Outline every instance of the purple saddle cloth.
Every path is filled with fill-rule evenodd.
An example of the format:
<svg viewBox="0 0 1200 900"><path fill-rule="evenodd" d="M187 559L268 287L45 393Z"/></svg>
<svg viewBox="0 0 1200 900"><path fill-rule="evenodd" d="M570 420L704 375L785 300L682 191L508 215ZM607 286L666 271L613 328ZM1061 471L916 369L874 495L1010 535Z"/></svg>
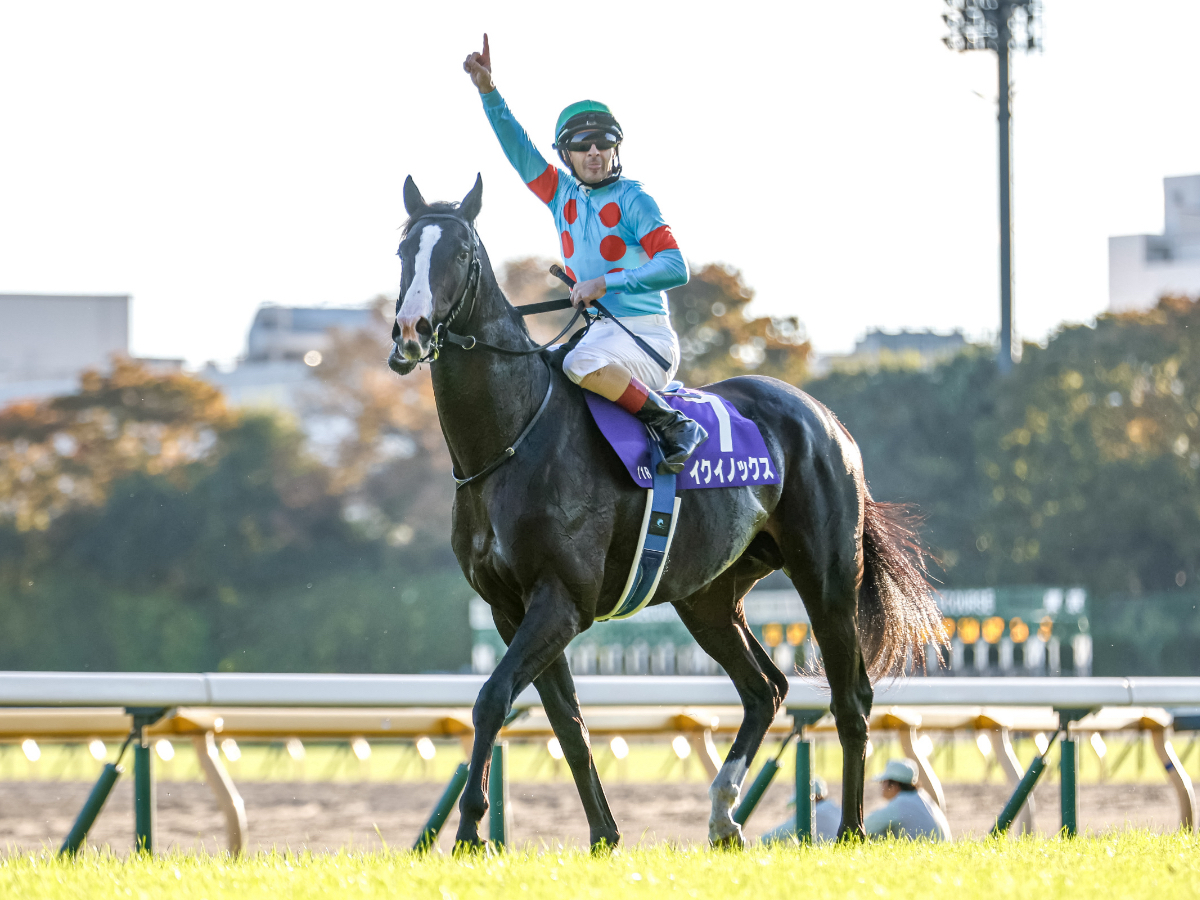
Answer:
<svg viewBox="0 0 1200 900"><path fill-rule="evenodd" d="M688 461L683 471L676 478L676 490L780 483L779 475L757 426L739 413L730 402L715 394L689 389L661 393L669 404L703 426L709 436ZM585 390L586 400L596 423L625 466L633 480L641 487L650 488L652 484L648 431L634 416L613 402Z"/></svg>

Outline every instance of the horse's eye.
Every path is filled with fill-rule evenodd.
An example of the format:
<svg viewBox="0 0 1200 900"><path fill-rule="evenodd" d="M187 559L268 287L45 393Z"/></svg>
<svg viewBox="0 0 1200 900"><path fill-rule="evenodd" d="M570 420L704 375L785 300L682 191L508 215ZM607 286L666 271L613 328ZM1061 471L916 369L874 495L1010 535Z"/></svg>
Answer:
<svg viewBox="0 0 1200 900"><path fill-rule="evenodd" d="M457 258L460 262L466 262L469 258L469 251L465 250L460 251Z"/></svg>

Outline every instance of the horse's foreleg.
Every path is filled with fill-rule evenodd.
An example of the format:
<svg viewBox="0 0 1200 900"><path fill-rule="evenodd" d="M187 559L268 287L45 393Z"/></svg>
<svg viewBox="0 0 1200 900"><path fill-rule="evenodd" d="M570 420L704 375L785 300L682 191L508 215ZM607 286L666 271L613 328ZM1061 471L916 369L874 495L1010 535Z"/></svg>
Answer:
<svg viewBox="0 0 1200 900"><path fill-rule="evenodd" d="M536 588L523 618L509 642L508 650L481 690L473 710L475 734L467 784L459 804L460 820L455 846L480 846L479 824L488 808L486 792L492 749L501 727L516 697L560 655L579 630L579 613L565 590L558 584L544 584Z"/></svg>
<svg viewBox="0 0 1200 900"><path fill-rule="evenodd" d="M734 683L744 706L744 718L733 744L709 791L712 807L709 825L709 838L711 843L742 845L744 841L740 827L732 818L747 771L786 695L787 679L768 658L759 659L751 647L757 641L750 632L736 603L727 598L714 604L707 597L690 606L678 605L680 616L701 647L723 667ZM715 607L708 615L706 606Z"/></svg>
<svg viewBox="0 0 1200 900"><path fill-rule="evenodd" d="M588 732L580 711L571 674L565 656L561 653L535 681L545 711L569 765L581 799L589 825L591 846L594 850L618 845L621 837L602 788L592 753Z"/></svg>

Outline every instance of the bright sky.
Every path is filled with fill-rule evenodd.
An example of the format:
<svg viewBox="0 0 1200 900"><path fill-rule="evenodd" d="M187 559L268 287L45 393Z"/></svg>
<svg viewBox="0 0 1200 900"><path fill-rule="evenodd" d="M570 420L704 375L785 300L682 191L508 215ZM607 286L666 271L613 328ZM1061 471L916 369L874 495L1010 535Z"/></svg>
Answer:
<svg viewBox="0 0 1200 900"><path fill-rule="evenodd" d="M626 129L625 172L647 184L692 263L720 260L738 266L758 293L759 311L798 314L821 352L846 351L869 327L963 329L974 338L994 333L998 323L995 55L952 53L941 44L943 0L754 3L302 3L0 2L0 292L131 293L133 351L136 355L228 360L242 352L249 323L259 304L354 305L397 288L401 185L410 172L428 199L460 199L481 171L486 185L480 232L493 260L558 252L551 218L506 164L460 62L490 32L496 83L547 157L558 110L586 96L610 103ZM1061 321L1087 321L1107 305L1107 236L1162 230L1162 177L1200 172L1195 36L1200 30L1200 4L1192 0L1045 0L1045 53L1015 63L1016 322L1025 338L1042 339Z"/></svg>

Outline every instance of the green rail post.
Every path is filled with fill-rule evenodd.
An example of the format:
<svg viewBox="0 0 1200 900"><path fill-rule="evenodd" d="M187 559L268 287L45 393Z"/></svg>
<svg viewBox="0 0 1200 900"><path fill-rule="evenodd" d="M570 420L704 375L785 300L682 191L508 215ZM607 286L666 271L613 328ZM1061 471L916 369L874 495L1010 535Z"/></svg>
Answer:
<svg viewBox="0 0 1200 900"><path fill-rule="evenodd" d="M489 839L498 849L507 846L507 788L506 769L508 742L498 740L493 747L491 764L489 772L488 797L489 803Z"/></svg>
<svg viewBox="0 0 1200 900"><path fill-rule="evenodd" d="M733 821L743 827L750 816L754 812L762 797L781 767L777 759L772 758L767 760L760 771L747 790L745 796L732 815Z"/></svg>
<svg viewBox="0 0 1200 900"><path fill-rule="evenodd" d="M813 793L812 742L806 736L805 729L820 720L825 714L826 710L802 709L790 709L795 728L798 733L796 752L795 786L796 790L795 823L796 839L803 844L812 844L815 830L815 805Z"/></svg>
<svg viewBox="0 0 1200 900"><path fill-rule="evenodd" d="M1060 748L1060 774L1061 832L1064 836L1073 837L1078 834L1078 790L1077 783L1079 758L1077 741L1072 737L1069 730L1070 724L1083 718L1093 711L1089 708L1056 708L1063 737Z"/></svg>
<svg viewBox="0 0 1200 900"><path fill-rule="evenodd" d="M1078 746L1075 740L1068 737L1062 741L1060 747L1061 831L1064 836L1075 837L1078 831L1078 796L1077 785L1078 763Z"/></svg>
<svg viewBox="0 0 1200 900"><path fill-rule="evenodd" d="M134 741L134 801L135 823L135 851L153 854L156 811L151 748L145 730L165 716L169 710L164 708L146 707L128 707L125 711L133 717Z"/></svg>
<svg viewBox="0 0 1200 900"><path fill-rule="evenodd" d="M101 775L91 792L75 822L60 848L59 856L72 856L76 854L86 839L87 835L106 802L123 769L117 763L107 763L103 768Z"/></svg>
<svg viewBox="0 0 1200 900"><path fill-rule="evenodd" d="M1035 757L999 816L991 832L991 836L996 837L1006 834L1038 782L1046 767L1046 759L1053 744L1058 738L1059 734L1057 731L1045 751Z"/></svg>
<svg viewBox="0 0 1200 900"><path fill-rule="evenodd" d="M469 770L468 763L460 763L445 791L437 803L413 846L414 851L425 852L432 848L465 786Z"/></svg>

